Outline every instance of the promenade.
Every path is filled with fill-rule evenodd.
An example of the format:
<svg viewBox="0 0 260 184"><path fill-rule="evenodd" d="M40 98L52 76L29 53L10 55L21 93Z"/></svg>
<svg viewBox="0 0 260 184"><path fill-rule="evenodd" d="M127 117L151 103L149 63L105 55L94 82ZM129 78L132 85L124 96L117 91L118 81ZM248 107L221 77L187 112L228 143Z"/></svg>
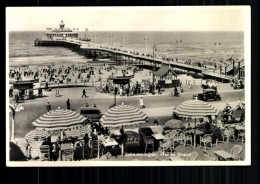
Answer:
<svg viewBox="0 0 260 184"><path fill-rule="evenodd" d="M34 129L32 122L45 113L46 113L46 105L47 99L49 101L53 110L58 108L59 106L63 109L66 108L66 103L67 99L70 99L72 109L75 109L76 112L80 112L80 108L84 106L87 102L91 107L95 103L102 113L104 113L108 110L110 105L114 103L114 95L111 93L102 93L98 92L94 87L79 87L75 88L61 88L59 92L60 92L60 96L56 97L55 90L49 91L43 91L43 97L38 97L33 100L26 100L23 102L24 110L16 114L15 128L15 133L16 137L20 138L24 136L27 132ZM198 85L193 87L193 89L189 89L187 85L184 85L185 92L181 93L180 97L173 97L169 96L172 89L167 89L160 95L157 94L153 95L152 94L132 96L129 97L125 96L116 96L116 100L117 104L122 104L122 102L127 105L133 106L139 108L139 101L140 97L143 97L146 108L142 110L147 114L149 118L148 125L151 125L157 116L162 126L167 120L172 119L172 115L173 107L191 99L194 93L202 92L202 88ZM244 90L238 90L234 91L229 84L219 84L218 87L219 93L222 97L222 101L218 102L208 102L213 105L218 109L223 109L225 105L227 99L231 105L235 107L239 98L243 101L245 101ZM81 98L83 89L86 89L87 93L87 98Z"/></svg>

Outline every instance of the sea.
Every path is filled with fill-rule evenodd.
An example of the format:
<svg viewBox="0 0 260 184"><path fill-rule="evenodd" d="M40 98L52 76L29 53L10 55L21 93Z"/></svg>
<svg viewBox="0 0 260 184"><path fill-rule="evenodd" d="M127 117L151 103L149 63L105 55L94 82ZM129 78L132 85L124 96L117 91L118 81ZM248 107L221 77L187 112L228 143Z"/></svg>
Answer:
<svg viewBox="0 0 260 184"><path fill-rule="evenodd" d="M212 62L217 62L222 58L226 59L231 57L240 60L244 58L244 32L208 32L204 31L200 32L192 32L188 31L176 32L112 32L103 31L95 32L79 32L79 37L87 37L92 38L92 43L107 44L128 49L139 51L145 53L152 53L153 45L156 45L156 55L174 58L178 58L180 60L188 60ZM34 38L45 38L45 31L14 31L9 33L9 66L36 65L56 64L73 63L87 64L90 61L85 57L76 52L62 47L44 47L34 46Z"/></svg>

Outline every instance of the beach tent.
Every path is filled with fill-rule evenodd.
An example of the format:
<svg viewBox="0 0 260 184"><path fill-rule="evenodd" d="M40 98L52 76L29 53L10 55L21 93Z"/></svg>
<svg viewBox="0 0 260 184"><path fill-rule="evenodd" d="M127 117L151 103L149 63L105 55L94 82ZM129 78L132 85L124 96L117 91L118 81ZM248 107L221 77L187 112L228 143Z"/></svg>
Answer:
<svg viewBox="0 0 260 184"><path fill-rule="evenodd" d="M74 111L65 109L56 109L58 110L53 110L45 114L40 117L35 121L32 123L36 128L37 129L44 129L52 133L53 132L58 132L69 129L77 129L82 128L85 123L87 122L87 118Z"/></svg>
<svg viewBox="0 0 260 184"><path fill-rule="evenodd" d="M200 118L204 118L206 116L213 116L218 115L218 110L214 107L206 102L195 99L196 100L190 100L183 103L175 108L173 112L177 114L180 117L190 118L195 119L195 128L196 126L196 119ZM195 148L196 133L196 129L194 129L194 146Z"/></svg>
<svg viewBox="0 0 260 184"><path fill-rule="evenodd" d="M103 125L105 127L115 128L123 126L129 126L141 124L146 123L148 120L148 116L139 109L134 107L122 104L114 107L110 109L101 117L100 121Z"/></svg>

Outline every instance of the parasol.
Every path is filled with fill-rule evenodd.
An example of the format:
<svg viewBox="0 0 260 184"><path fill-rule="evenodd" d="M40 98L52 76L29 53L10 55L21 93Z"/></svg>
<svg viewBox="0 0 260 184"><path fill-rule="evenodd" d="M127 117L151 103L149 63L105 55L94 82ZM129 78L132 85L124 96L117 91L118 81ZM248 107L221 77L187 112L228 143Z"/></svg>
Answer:
<svg viewBox="0 0 260 184"><path fill-rule="evenodd" d="M40 117L35 121L32 124L38 129L45 129L49 131L55 131L60 130L58 131L65 130L71 128L71 129L75 129L76 127L81 128L84 123L85 123L87 119L83 116L79 114L74 111L65 109L59 109L57 110L53 110L45 114Z"/></svg>
<svg viewBox="0 0 260 184"><path fill-rule="evenodd" d="M190 118L195 119L194 140L194 146L195 148L196 134L196 119L200 118L204 118L206 116L214 116L218 114L218 110L214 107L206 102L195 99L196 100L190 100L183 103L177 107L175 108L173 112L177 114L181 117Z"/></svg>
<svg viewBox="0 0 260 184"><path fill-rule="evenodd" d="M50 138L50 134L45 130L40 130L36 129L34 130L33 130L27 133L25 137L26 140L30 143L34 142L35 141L42 141L48 138L49 136Z"/></svg>
<svg viewBox="0 0 260 184"><path fill-rule="evenodd" d="M65 131L66 136L69 137L79 137L83 136L88 133L88 134L91 133L92 129L91 131L91 126L90 128L86 126L84 126L81 128L72 129Z"/></svg>
<svg viewBox="0 0 260 184"><path fill-rule="evenodd" d="M114 128L124 126L128 126L142 124L147 122L148 118L149 117L145 114L139 109L131 106L125 105L118 105L120 106L116 106L110 109L104 114L100 120L104 127L110 127Z"/></svg>

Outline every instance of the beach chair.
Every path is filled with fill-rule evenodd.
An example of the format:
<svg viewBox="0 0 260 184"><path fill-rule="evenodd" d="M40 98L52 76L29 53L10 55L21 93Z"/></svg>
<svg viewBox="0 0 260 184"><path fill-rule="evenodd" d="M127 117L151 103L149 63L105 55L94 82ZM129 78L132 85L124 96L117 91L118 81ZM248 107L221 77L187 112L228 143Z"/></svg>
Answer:
<svg viewBox="0 0 260 184"><path fill-rule="evenodd" d="M243 145L244 142L245 140L245 130L239 130L238 133L237 141L240 141L240 137Z"/></svg>
<svg viewBox="0 0 260 184"><path fill-rule="evenodd" d="M223 133L224 137L224 142L226 139L226 142L229 142L230 135L230 131L229 131L228 127L226 127Z"/></svg>
<svg viewBox="0 0 260 184"><path fill-rule="evenodd" d="M235 139L235 128L233 127L228 127L229 135L229 140L231 140L235 141L236 137Z"/></svg>
<svg viewBox="0 0 260 184"><path fill-rule="evenodd" d="M164 131L165 135L166 138L171 138L171 132L173 131L169 130L166 130Z"/></svg>
<svg viewBox="0 0 260 184"><path fill-rule="evenodd" d="M233 110L232 119L236 121L240 121L242 115L242 111L240 110L235 110L234 112Z"/></svg>
<svg viewBox="0 0 260 184"><path fill-rule="evenodd" d="M216 145L219 143L224 143L225 141L224 142L225 138L224 133L223 131L220 131L220 135L217 137L216 141Z"/></svg>
<svg viewBox="0 0 260 184"><path fill-rule="evenodd" d="M126 146L127 148L131 148L131 147L135 146L136 142L135 144L135 138L131 136L129 136L127 137Z"/></svg>
<svg viewBox="0 0 260 184"><path fill-rule="evenodd" d="M166 153L170 153L172 154L174 150L174 143L173 139L165 139L167 140L163 140L161 143L160 141L159 150L162 154L163 155Z"/></svg>
<svg viewBox="0 0 260 184"><path fill-rule="evenodd" d="M203 147L205 148L205 150L208 148L212 149L212 134L206 134L202 137L200 137L200 148Z"/></svg>
<svg viewBox="0 0 260 184"><path fill-rule="evenodd" d="M39 147L35 147L29 146L28 151L28 158L35 160L39 158L41 155L40 148Z"/></svg>
<svg viewBox="0 0 260 184"><path fill-rule="evenodd" d="M233 155L233 159L236 160L240 160L240 154L242 150L242 146L238 145L236 145L230 150L226 152L231 153L229 154Z"/></svg>
<svg viewBox="0 0 260 184"><path fill-rule="evenodd" d="M77 140L79 141L77 141L73 144L75 145L74 152L74 160L79 160L84 159L85 153L84 155L85 148L84 150L84 145L83 141ZM75 146L78 144L79 144L79 146Z"/></svg>
<svg viewBox="0 0 260 184"><path fill-rule="evenodd" d="M50 161L50 146L48 145L42 145L40 146L40 150L41 156L40 157L43 162L45 160Z"/></svg>
<svg viewBox="0 0 260 184"><path fill-rule="evenodd" d="M146 136L145 139L145 154L147 151L151 151L154 152L154 139L151 138L151 136Z"/></svg>
<svg viewBox="0 0 260 184"><path fill-rule="evenodd" d="M172 139L174 139L174 141L175 141L182 145L184 145L185 148L186 141L186 137L184 136L186 136L184 132L183 131L179 131L176 137Z"/></svg>
<svg viewBox="0 0 260 184"><path fill-rule="evenodd" d="M63 158L62 160L65 161L73 161L74 159L74 149L72 148L70 149L66 149L62 150Z"/></svg>
<svg viewBox="0 0 260 184"><path fill-rule="evenodd" d="M185 141L184 139L185 143L185 146L190 145L192 146L193 142L193 140L192 135L187 135L185 132Z"/></svg>
<svg viewBox="0 0 260 184"><path fill-rule="evenodd" d="M90 146L91 144L91 150L90 157L94 157L93 156L95 153L97 157L100 158L101 147L100 142L99 140L92 140Z"/></svg>

